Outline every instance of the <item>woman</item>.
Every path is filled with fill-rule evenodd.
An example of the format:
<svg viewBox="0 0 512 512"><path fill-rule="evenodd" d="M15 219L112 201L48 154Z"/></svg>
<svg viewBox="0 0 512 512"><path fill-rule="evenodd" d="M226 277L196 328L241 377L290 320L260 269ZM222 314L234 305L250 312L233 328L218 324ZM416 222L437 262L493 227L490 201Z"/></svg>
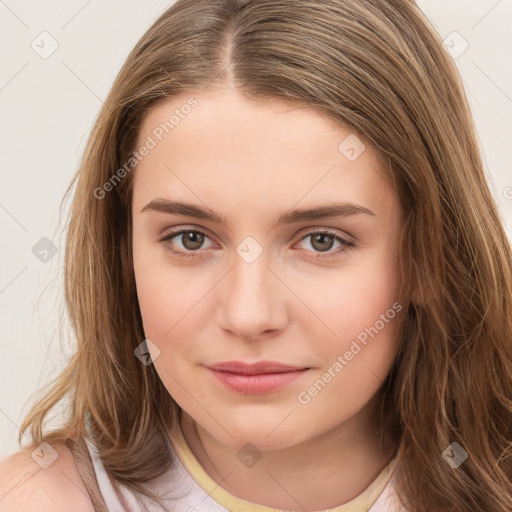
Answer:
<svg viewBox="0 0 512 512"><path fill-rule="evenodd" d="M3 463L5 501L65 510L139 510L138 506L167 510L199 510L473 511L504 512L512 508L512 254L483 172L473 123L457 69L415 4L407 0L321 1L180 0L159 18L130 54L101 110L78 171L66 251L66 298L77 341L77 353L25 420L20 430L30 429L34 444ZM43 419L66 396L70 399L68 416L57 431L44 432Z"/></svg>

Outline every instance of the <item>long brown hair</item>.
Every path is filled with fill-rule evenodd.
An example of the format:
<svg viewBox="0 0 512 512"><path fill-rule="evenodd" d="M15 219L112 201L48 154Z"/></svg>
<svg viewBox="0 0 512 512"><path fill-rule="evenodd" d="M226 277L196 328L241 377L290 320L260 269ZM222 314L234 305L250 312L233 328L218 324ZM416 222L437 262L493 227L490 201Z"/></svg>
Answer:
<svg viewBox="0 0 512 512"><path fill-rule="evenodd" d="M78 171L67 192L76 185L70 216L65 259L65 298L76 341L76 353L25 418L19 439L29 427L35 443L86 435L97 445L109 476L133 489L145 493L143 483L167 470L172 463L165 430L181 413L151 365L145 366L133 355L144 336L134 281L131 253L131 188L136 167L125 167L132 158L141 121L151 108L178 94L197 93L213 83L234 87L248 99L280 98L315 108L369 142L389 168L405 219L400 255L403 288L407 302L396 361L383 387L384 397L380 411L382 426L394 427L399 440L396 490L409 511L506 512L512 510L512 252L485 177L474 124L459 74L440 39L412 0L178 0L157 20L133 49L116 79L95 123ZM60 429L43 433L43 419L64 398L69 399L69 413ZM469 456L456 469L446 462L441 453L457 442ZM105 184L116 175L121 178L105 192Z"/></svg>

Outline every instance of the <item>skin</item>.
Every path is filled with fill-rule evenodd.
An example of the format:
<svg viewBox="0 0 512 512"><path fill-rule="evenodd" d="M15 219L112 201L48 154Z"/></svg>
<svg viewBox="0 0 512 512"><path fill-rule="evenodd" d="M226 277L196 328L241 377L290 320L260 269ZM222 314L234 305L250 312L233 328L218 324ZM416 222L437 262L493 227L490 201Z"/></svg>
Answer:
<svg viewBox="0 0 512 512"><path fill-rule="evenodd" d="M352 162L337 147L352 132L317 111L281 100L249 102L232 89L210 87L207 91L175 97L148 112L139 132L138 147L192 95L199 104L141 160L134 172L132 207L134 271L145 333L161 353L152 352L155 368L170 394L183 410L182 429L191 449L207 473L231 494L248 501L282 509L318 510L343 504L357 496L371 483L395 453L380 446L372 416L379 388L391 368L397 349L397 331L401 315L397 314L307 404L299 403L298 394L308 390L350 347L353 340L399 300L398 243L403 220L391 181L370 145ZM278 390L253 396L226 389L204 365L231 360L251 362L269 360L310 368L299 379ZM272 227L274 218L291 208L310 208L334 201L356 203L375 213L305 221ZM155 198L178 200L209 208L226 217L227 224L142 209ZM264 251L250 264L235 250L250 235ZM247 468L236 455L246 443L253 443L261 453L261 460ZM198 230L206 234L204 241L191 243L181 234L162 244L160 238L180 229ZM326 228L356 244L348 249L332 237L315 244L315 233ZM169 248L194 254L191 258L178 258Z"/></svg>

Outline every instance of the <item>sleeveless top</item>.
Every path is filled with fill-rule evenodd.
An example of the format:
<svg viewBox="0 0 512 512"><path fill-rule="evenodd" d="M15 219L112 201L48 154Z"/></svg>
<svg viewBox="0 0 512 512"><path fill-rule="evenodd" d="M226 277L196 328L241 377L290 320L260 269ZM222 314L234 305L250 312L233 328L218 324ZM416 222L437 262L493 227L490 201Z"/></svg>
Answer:
<svg viewBox="0 0 512 512"><path fill-rule="evenodd" d="M164 509L144 495L130 491L127 487L117 482L120 494L114 488L101 461L97 448L90 440L83 438L85 445L82 452L74 449L73 453L78 470L90 495L94 507L97 512L155 512L165 510L169 512L289 512L249 502L230 494L212 479L201 466L188 445L178 422L178 427L169 432L169 446L173 455L173 463L170 469L144 485L163 498ZM397 459L394 457L371 484L360 494L345 504L329 509L316 512L407 512L402 507L394 491L393 480ZM90 458L94 472L94 481L84 477L86 473L84 458Z"/></svg>

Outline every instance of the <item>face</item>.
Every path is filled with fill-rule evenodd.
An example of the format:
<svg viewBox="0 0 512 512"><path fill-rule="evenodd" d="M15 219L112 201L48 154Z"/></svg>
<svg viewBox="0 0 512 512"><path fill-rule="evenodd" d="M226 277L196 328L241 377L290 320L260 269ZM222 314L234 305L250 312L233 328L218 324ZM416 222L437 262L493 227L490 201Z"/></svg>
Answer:
<svg viewBox="0 0 512 512"><path fill-rule="evenodd" d="M398 241L402 222L396 194L375 153L349 130L314 110L276 99L251 104L232 91L211 89L208 93L175 97L149 112L141 127L137 147L149 147L134 171L132 207L134 272L143 325L156 371L174 400L206 432L227 445L239 447L249 441L266 450L292 446L321 435L355 418L375 395L391 367L396 354L399 311ZM277 363L294 368L278 368L274 363L251 369L255 375L247 375L232 362L255 363L263 361ZM172 130L165 124L178 109ZM228 362L231 367L214 370L212 366Z"/></svg>

